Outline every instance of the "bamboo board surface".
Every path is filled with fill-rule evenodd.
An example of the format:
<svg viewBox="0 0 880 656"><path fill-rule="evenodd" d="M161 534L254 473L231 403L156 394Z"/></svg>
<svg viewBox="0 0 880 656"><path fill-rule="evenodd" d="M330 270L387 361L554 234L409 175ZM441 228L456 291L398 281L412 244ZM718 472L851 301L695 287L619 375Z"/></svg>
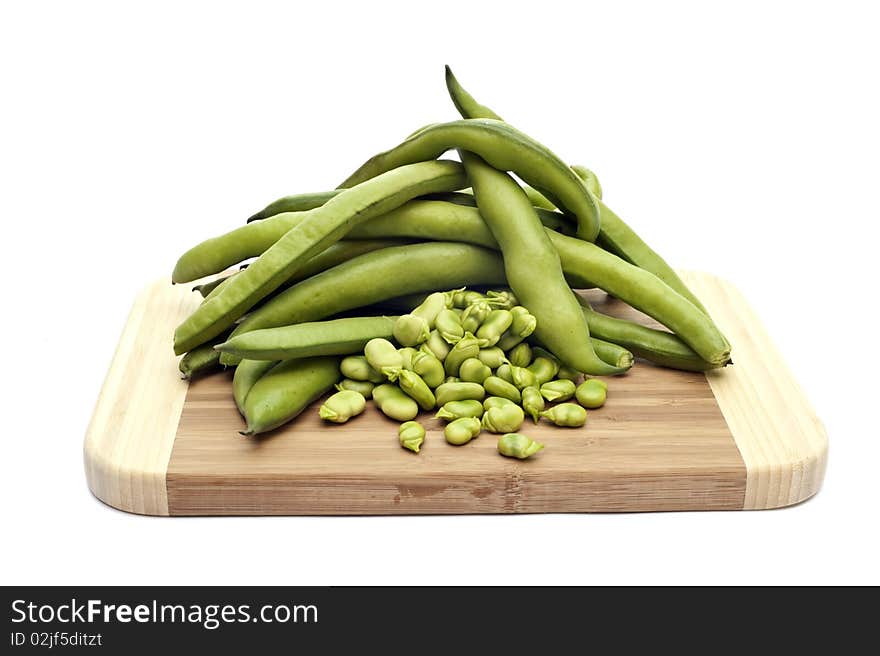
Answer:
<svg viewBox="0 0 880 656"><path fill-rule="evenodd" d="M423 413L428 434L419 456L397 445L397 425L369 405L365 414L344 425L325 424L316 417L317 404L290 424L262 438L241 438L237 432L243 425L230 395L231 374L222 372L189 383L180 380L169 344L174 327L199 302L196 295L162 281L147 288L136 300L100 396L85 442L86 475L93 494L113 507L137 513L160 515L368 514L563 512L755 509L791 506L819 490L824 473L827 445L824 429L745 300L730 284L707 274L691 273L684 276L732 342L735 364L709 375L671 371L639 361L629 374L609 380L609 399L603 408L590 412L587 426L576 430L526 422L521 430L548 445L543 452L525 462L502 458L495 450L496 436L486 433L461 448L444 443L442 423ZM623 304L589 292L595 307L610 314L646 320Z"/></svg>

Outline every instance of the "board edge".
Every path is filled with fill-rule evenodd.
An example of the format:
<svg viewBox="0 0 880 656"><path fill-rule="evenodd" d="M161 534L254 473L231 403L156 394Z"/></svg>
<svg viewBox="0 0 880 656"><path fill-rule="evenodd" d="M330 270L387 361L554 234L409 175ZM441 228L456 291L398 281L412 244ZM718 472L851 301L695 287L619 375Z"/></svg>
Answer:
<svg viewBox="0 0 880 656"><path fill-rule="evenodd" d="M722 370L708 371L706 376L746 466L746 491L743 510L758 510L788 507L809 499L821 490L827 463L828 439L826 430L765 328L746 299L734 284L716 275L700 271L680 271L681 276L703 302L716 322L732 344L733 365ZM763 405L782 406L786 411L776 418L772 416L772 407L762 418L749 413L759 398Z"/></svg>
<svg viewBox="0 0 880 656"><path fill-rule="evenodd" d="M175 327L197 304L197 299L172 288L169 279L160 279L146 286L137 296L126 319L85 435L83 457L88 488L97 499L116 509L135 514L158 516L169 516L166 476L178 424L189 383L182 379L177 368L177 358L161 357L162 353L170 350L169 336ZM150 405L155 412L146 414L148 421L134 421L129 411L129 397L138 393L138 403ZM164 382L160 385L150 384L158 378ZM150 323L143 321L149 311Z"/></svg>

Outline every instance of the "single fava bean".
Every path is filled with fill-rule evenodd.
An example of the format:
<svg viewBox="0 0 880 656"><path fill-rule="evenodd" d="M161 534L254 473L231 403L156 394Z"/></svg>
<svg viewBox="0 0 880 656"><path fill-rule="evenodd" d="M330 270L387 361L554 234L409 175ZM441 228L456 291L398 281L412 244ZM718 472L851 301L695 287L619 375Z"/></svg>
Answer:
<svg viewBox="0 0 880 656"><path fill-rule="evenodd" d="M492 370L488 366L481 362L477 357L469 358L462 362L459 369L459 376L463 381L481 384L492 374Z"/></svg>
<svg viewBox="0 0 880 656"><path fill-rule="evenodd" d="M513 382L512 371L510 363L504 363L496 369L494 375L503 380L512 384Z"/></svg>
<svg viewBox="0 0 880 656"><path fill-rule="evenodd" d="M521 390L527 387L538 385L535 374L527 368L511 365L510 368L511 382L520 390Z"/></svg>
<svg viewBox="0 0 880 656"><path fill-rule="evenodd" d="M441 337L449 344L455 344L463 338L465 332L462 326L461 320L454 310L450 309L444 309L438 315L436 321L436 328Z"/></svg>
<svg viewBox="0 0 880 656"><path fill-rule="evenodd" d="M538 387L531 386L523 389L521 393L522 397L522 406L525 412L529 414L535 423L539 423L540 413L544 411L545 407L545 401Z"/></svg>
<svg viewBox="0 0 880 656"><path fill-rule="evenodd" d="M491 347L487 348L481 348L477 357L482 362L493 370L508 362L503 350L497 347Z"/></svg>
<svg viewBox="0 0 880 656"><path fill-rule="evenodd" d="M498 346L505 350L509 350L520 343L534 332L537 326L537 319L529 313L527 309L521 306L515 306L511 311L512 319L511 326L507 329L498 342Z"/></svg>
<svg viewBox="0 0 880 656"><path fill-rule="evenodd" d="M415 354L420 352L418 350L412 347L403 347L398 349L398 351L401 355L403 359L403 367L406 369L413 370L412 361Z"/></svg>
<svg viewBox="0 0 880 656"><path fill-rule="evenodd" d="M434 394L422 378L414 372L404 369L398 372L395 376L399 386L405 393L416 401L423 410L430 410L434 408L436 404L436 400Z"/></svg>
<svg viewBox="0 0 880 656"><path fill-rule="evenodd" d="M494 396L489 396L483 401L483 405L484 411L488 411L492 408L496 408L501 407L508 405L515 405L515 403L509 399L504 397Z"/></svg>
<svg viewBox="0 0 880 656"><path fill-rule="evenodd" d="M445 370L447 375L458 376L461 363L465 360L469 358L478 356L480 349L479 340L472 334L466 333L451 349L445 359L444 364Z"/></svg>
<svg viewBox="0 0 880 656"><path fill-rule="evenodd" d="M395 340L400 344L411 347L416 346L426 341L430 334L430 330L428 322L424 319L413 314L406 314L397 318L393 327L393 335Z"/></svg>
<svg viewBox="0 0 880 656"><path fill-rule="evenodd" d="M436 414L434 418L450 421L464 417L471 417L482 418L484 411L483 405L479 400L469 399L468 400L452 401L445 403Z"/></svg>
<svg viewBox="0 0 880 656"><path fill-rule="evenodd" d="M444 428L444 435L447 442L454 445L459 446L465 444L478 436L481 430L481 424L480 419L473 417L462 417L451 422Z"/></svg>
<svg viewBox="0 0 880 656"><path fill-rule="evenodd" d="M527 343L523 342L509 350L507 354L507 359L511 365L519 367L527 367L532 363L533 357L532 347Z"/></svg>
<svg viewBox="0 0 880 656"><path fill-rule="evenodd" d="M385 381L385 377L381 373L370 366L366 358L360 355L346 356L341 362L340 367L341 373L348 379L359 381L368 381L374 383L380 383Z"/></svg>
<svg viewBox="0 0 880 656"><path fill-rule="evenodd" d="M357 391L347 390L337 392L329 397L319 409L319 418L336 423L344 423L353 417L359 415L364 411L366 404L366 400L364 396Z"/></svg>
<svg viewBox="0 0 880 656"><path fill-rule="evenodd" d="M497 309L490 312L478 329L476 337L479 341L480 348L495 346L498 342L506 330L510 327L513 318L510 310L501 309Z"/></svg>
<svg viewBox="0 0 880 656"><path fill-rule="evenodd" d="M517 299L513 292L509 290L503 290L497 291L489 290L486 295L489 303L494 307L509 310L519 304Z"/></svg>
<svg viewBox="0 0 880 656"><path fill-rule="evenodd" d="M411 370L418 374L430 388L435 388L443 383L445 375L443 363L432 353L428 353L420 351L412 356Z"/></svg>
<svg viewBox="0 0 880 656"><path fill-rule="evenodd" d="M485 295L475 291L461 290L453 293L452 303L454 307L463 309L472 304L487 300Z"/></svg>
<svg viewBox="0 0 880 656"><path fill-rule="evenodd" d="M463 329L468 332L475 333L492 310L491 306L486 301L479 301L468 306L463 310L461 317L461 324Z"/></svg>
<svg viewBox="0 0 880 656"><path fill-rule="evenodd" d="M359 381L347 378L345 378L334 386L339 391L354 391L359 393L366 399L371 399L375 384L369 381Z"/></svg>
<svg viewBox="0 0 880 656"><path fill-rule="evenodd" d="M601 407L605 403L607 394L607 385L604 381L595 378L591 378L586 380L576 388L576 399L585 408L593 409Z"/></svg>
<svg viewBox="0 0 880 656"><path fill-rule="evenodd" d="M513 384L502 379L496 376L490 376L483 382L483 387L487 393L493 396L498 396L506 398L516 403L521 402L521 396L520 392Z"/></svg>
<svg viewBox="0 0 880 656"><path fill-rule="evenodd" d="M447 308L447 295L441 292L436 292L431 294L417 307L408 314L400 316L394 325L393 332L394 337L402 346L416 346L427 340L431 330L435 327L436 318L441 311Z"/></svg>
<svg viewBox="0 0 880 656"><path fill-rule="evenodd" d="M539 386L552 380L556 375L560 367L559 363L555 359L546 357L542 355L538 355L534 360L527 368L534 375L536 383Z"/></svg>
<svg viewBox="0 0 880 656"><path fill-rule="evenodd" d="M408 421L401 424L399 428L399 441L401 446L414 452L419 453L420 448L424 441L426 432L423 426L416 421Z"/></svg>
<svg viewBox="0 0 880 656"><path fill-rule="evenodd" d="M450 346L441 336L436 329L431 331L427 341L420 346L420 350L431 353L437 358L442 361L444 361L450 352Z"/></svg>
<svg viewBox="0 0 880 656"><path fill-rule="evenodd" d="M492 408L485 412L482 418L482 428L493 433L507 433L517 431L522 425L524 421L524 414L521 407L511 402L510 404Z"/></svg>
<svg viewBox="0 0 880 656"><path fill-rule="evenodd" d="M566 379L560 379L547 382L540 386L540 391L542 395L547 401L552 402L566 401L570 399L575 395L576 387L573 381Z"/></svg>
<svg viewBox="0 0 880 656"><path fill-rule="evenodd" d="M557 426L564 427L581 427L586 423L587 415L587 411L582 407L574 403L561 403L539 414L548 419Z"/></svg>
<svg viewBox="0 0 880 656"><path fill-rule="evenodd" d="M544 444L536 441L522 434L516 433L507 433L499 438L497 447L500 454L504 456L522 459L528 458L544 448Z"/></svg>
<svg viewBox="0 0 880 656"><path fill-rule="evenodd" d="M373 400L379 408L381 412L390 418L401 422L412 420L418 415L419 409L418 403L404 392L395 384L386 383L375 387L373 391Z"/></svg>
<svg viewBox="0 0 880 656"><path fill-rule="evenodd" d="M395 346L389 341L383 338L375 338L368 341L364 348L364 354L367 361L373 369L381 372L384 376L389 377L394 373L403 368L404 359Z"/></svg>
<svg viewBox="0 0 880 656"><path fill-rule="evenodd" d="M444 383L435 389L435 397L437 405L442 406L451 401L472 400L482 401L485 396L485 391L483 387L477 383L467 382L453 382L449 383Z"/></svg>

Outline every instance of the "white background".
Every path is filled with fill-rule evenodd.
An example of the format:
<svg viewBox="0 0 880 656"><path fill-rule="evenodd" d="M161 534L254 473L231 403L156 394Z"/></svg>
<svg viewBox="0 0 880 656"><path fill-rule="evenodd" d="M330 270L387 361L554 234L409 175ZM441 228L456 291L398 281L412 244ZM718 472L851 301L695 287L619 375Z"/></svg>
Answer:
<svg viewBox="0 0 880 656"><path fill-rule="evenodd" d="M0 582L25 584L660 583L880 583L878 517L877 251L878 199L878 22L868 3L826 2L649 3L471 2L439 3L220 3L6 2L0 12L0 218L2 222L3 376L2 528ZM570 160L597 170L609 204L678 267L709 270L735 281L756 308L829 430L831 454L824 490L813 500L788 510L747 513L349 518L144 518L110 510L87 492L81 458L82 438L134 293L145 283L169 273L178 254L202 238L233 228L259 207L283 194L331 188L371 154L392 145L419 125L457 117L443 86L443 63L481 100Z"/></svg>

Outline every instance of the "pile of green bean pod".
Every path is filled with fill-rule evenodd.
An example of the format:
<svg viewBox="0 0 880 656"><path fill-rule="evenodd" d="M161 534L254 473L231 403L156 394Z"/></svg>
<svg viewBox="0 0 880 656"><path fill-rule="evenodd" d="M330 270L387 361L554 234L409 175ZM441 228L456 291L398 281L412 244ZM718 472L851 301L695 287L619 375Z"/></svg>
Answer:
<svg viewBox="0 0 880 656"><path fill-rule="evenodd" d="M171 275L174 283L194 283L203 302L174 332L174 350L185 379L233 366L232 395L246 422L246 436L270 431L292 420L335 386L318 413L325 422L358 421L371 399L377 410L399 423L399 446L415 454L431 447L430 434L419 421L420 413L431 412L447 423L443 432L446 443L460 447L486 432L497 433L499 454L522 459L541 453L544 446L518 431L526 421L546 421L567 429L584 426L589 412L604 405L609 385L597 376L622 375L639 359L683 371L700 372L730 364L730 346L704 306L671 266L606 204L598 177L587 167L566 164L551 149L516 128L474 98L446 66L445 85L461 119L425 125L391 148L368 159L336 188L284 196L268 204L236 228L193 246L180 257ZM665 330L596 312L576 289L600 289L657 321ZM461 162L437 159L448 152L457 153Z"/></svg>

